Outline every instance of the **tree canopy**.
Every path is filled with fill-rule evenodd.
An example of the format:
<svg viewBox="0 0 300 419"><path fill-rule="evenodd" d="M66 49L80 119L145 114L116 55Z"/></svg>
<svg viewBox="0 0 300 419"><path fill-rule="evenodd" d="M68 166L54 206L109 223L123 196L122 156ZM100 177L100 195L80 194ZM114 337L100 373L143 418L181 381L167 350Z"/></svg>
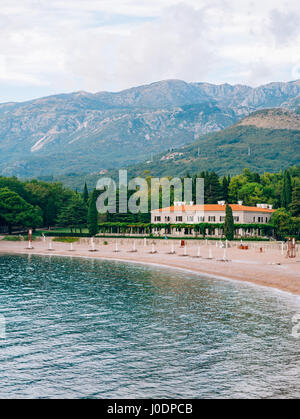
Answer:
<svg viewBox="0 0 300 419"><path fill-rule="evenodd" d="M145 214L119 213L119 191L117 187L117 212L99 215L95 204L100 191L95 190L89 193L87 183L83 184L83 188L81 193L65 187L59 182L47 182L39 180L20 180L14 177L8 178L0 176L0 224L8 226L10 232L13 226L26 228L31 227L41 227L65 226L74 229L81 229L88 226L92 235L97 234L99 222L106 222L117 223L121 222L138 223L150 223L150 211ZM214 172L202 172L192 177L193 185L193 200L196 200L195 192L196 178L200 177L204 178L205 188L204 200L206 204L215 204L220 200L233 204L241 200L247 205L254 206L258 203L273 205L274 209L278 209L273 218L275 224L274 228L278 231L278 237L289 234L295 231L300 231L295 226L299 225L300 211L300 167L292 167L278 173L269 173L259 174L246 168L241 174L232 177L229 175L220 177ZM151 179L150 172L146 172L146 180L149 187L148 196L151 197ZM174 202L174 189L170 192L171 206ZM135 191L128 191L128 201ZM161 190L160 192L159 202L162 203ZM151 206L149 201L149 211Z"/></svg>
<svg viewBox="0 0 300 419"><path fill-rule="evenodd" d="M42 225L42 213L41 209L37 206L35 207L27 202L17 193L7 188L0 188L0 217L9 227L10 232L13 225L29 228L30 226L34 228Z"/></svg>
<svg viewBox="0 0 300 419"><path fill-rule="evenodd" d="M62 209L58 218L58 225L71 228L71 233L74 228L76 232L77 227L82 233L82 228L86 227L87 219L87 206L80 194L75 194L71 199L68 205Z"/></svg>

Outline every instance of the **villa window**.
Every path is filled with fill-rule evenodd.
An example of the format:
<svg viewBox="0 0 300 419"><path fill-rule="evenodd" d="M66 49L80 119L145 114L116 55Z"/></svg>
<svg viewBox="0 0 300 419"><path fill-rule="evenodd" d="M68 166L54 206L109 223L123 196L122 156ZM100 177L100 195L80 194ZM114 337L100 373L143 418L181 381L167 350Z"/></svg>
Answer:
<svg viewBox="0 0 300 419"><path fill-rule="evenodd" d="M209 222L215 222L216 221L216 217L214 216L209 216L208 219Z"/></svg>
<svg viewBox="0 0 300 419"><path fill-rule="evenodd" d="M225 220L225 216L220 216L220 222L224 222Z"/></svg>
<svg viewBox="0 0 300 419"><path fill-rule="evenodd" d="M255 224L256 218L256 217L253 217L253 221Z"/></svg>
<svg viewBox="0 0 300 419"><path fill-rule="evenodd" d="M234 220L235 222L239 222L239 216L234 216Z"/></svg>
<svg viewBox="0 0 300 419"><path fill-rule="evenodd" d="M189 222L193 222L194 221L194 217L192 216L187 216L187 221Z"/></svg>
<svg viewBox="0 0 300 419"><path fill-rule="evenodd" d="M198 218L198 222L204 222L205 221L205 217L203 216L199 216Z"/></svg>
<svg viewBox="0 0 300 419"><path fill-rule="evenodd" d="M170 217L168 216L165 217L165 222L170 222Z"/></svg>
<svg viewBox="0 0 300 419"><path fill-rule="evenodd" d="M160 222L161 221L161 217L159 216L155 216L154 219L155 222Z"/></svg>
<svg viewBox="0 0 300 419"><path fill-rule="evenodd" d="M183 217L181 216L176 216L176 222L182 222L183 221Z"/></svg>

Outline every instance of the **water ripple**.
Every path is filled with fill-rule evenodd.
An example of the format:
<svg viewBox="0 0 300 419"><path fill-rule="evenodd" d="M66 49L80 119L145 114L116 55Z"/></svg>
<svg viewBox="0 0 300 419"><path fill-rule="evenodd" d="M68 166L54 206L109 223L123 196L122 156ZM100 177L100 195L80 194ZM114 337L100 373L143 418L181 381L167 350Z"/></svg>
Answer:
<svg viewBox="0 0 300 419"><path fill-rule="evenodd" d="M202 398L295 398L300 397L300 368L299 341L291 336L293 314L300 312L299 301L286 295L238 283L204 279L195 275L158 268L114 262L52 257L0 256L0 314L5 316L7 324L7 340L0 340L0 398L53 398L57 397L74 398L86 397L121 398L169 398L173 397Z"/></svg>

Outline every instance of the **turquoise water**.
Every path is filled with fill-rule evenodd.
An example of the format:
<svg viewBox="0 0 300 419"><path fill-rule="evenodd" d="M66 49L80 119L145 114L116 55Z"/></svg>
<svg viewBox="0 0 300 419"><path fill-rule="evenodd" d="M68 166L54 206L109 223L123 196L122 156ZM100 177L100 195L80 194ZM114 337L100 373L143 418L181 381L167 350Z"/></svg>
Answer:
<svg viewBox="0 0 300 419"><path fill-rule="evenodd" d="M292 316L300 310L297 298L274 291L234 282L206 279L189 273L138 265L85 259L31 256L0 256L0 314L6 318L6 339L0 340L0 398L29 397L51 398L58 397L73 398L88 397L111 398L177 398L248 397L260 398L279 397L300 397L300 340L292 337Z"/></svg>

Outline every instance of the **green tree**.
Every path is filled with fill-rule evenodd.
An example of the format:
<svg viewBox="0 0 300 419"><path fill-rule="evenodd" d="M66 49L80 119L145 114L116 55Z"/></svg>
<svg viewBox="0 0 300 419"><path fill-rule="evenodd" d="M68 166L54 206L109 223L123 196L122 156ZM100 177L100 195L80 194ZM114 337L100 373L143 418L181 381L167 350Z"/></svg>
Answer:
<svg viewBox="0 0 300 419"><path fill-rule="evenodd" d="M218 176L214 171L206 176L205 177L205 202L208 204L215 204L223 198L223 193L221 184Z"/></svg>
<svg viewBox="0 0 300 419"><path fill-rule="evenodd" d="M291 211L292 215L296 217L300 216L300 185L296 185L293 189L292 196L292 201L290 205L289 206L289 210Z"/></svg>
<svg viewBox="0 0 300 419"><path fill-rule="evenodd" d="M26 183L21 181L15 177L9 178L4 177L0 177L0 188L7 188L12 191L17 193L20 196L27 202L33 205L34 205L34 202L32 202L33 198L31 192L26 189Z"/></svg>
<svg viewBox="0 0 300 419"><path fill-rule="evenodd" d="M285 237L290 235L293 234L294 228L294 223L291 214L284 208L280 208L274 212L270 221L270 222L274 227L275 234L276 238L280 240L285 238Z"/></svg>
<svg viewBox="0 0 300 419"><path fill-rule="evenodd" d="M25 190L30 194L31 198L28 202L27 198L26 201L33 205L38 205L42 209L43 213L44 221L44 225L49 226L55 224L58 214L65 206L67 206L74 194L74 191L66 188L60 183L55 182L53 183L49 183L42 181L33 180L26 183Z"/></svg>
<svg viewBox="0 0 300 419"><path fill-rule="evenodd" d="M259 173L252 173L251 176L251 181L256 183L260 183L261 181L261 179Z"/></svg>
<svg viewBox="0 0 300 419"><path fill-rule="evenodd" d="M264 203L268 199L264 196L263 191L263 186L257 183L251 182L243 185L240 189L238 193L239 199L243 201L245 205L255 206L258 203Z"/></svg>
<svg viewBox="0 0 300 419"><path fill-rule="evenodd" d="M43 223L43 220L42 211L38 206L34 207L28 204L28 206L24 211L20 212L17 218L18 222L22 227L31 228L35 229L37 227L41 227Z"/></svg>
<svg viewBox="0 0 300 419"><path fill-rule="evenodd" d="M79 228L81 234L83 228L87 226L87 216L88 210L85 202L82 198L79 194L73 197L70 206L71 206L71 210L76 214L76 223L74 224L75 228Z"/></svg>
<svg viewBox="0 0 300 419"><path fill-rule="evenodd" d="M89 195L89 194L86 182L85 183L83 193L83 199L86 204L87 205L88 205Z"/></svg>
<svg viewBox="0 0 300 419"><path fill-rule="evenodd" d="M227 177L225 175L222 180L222 187L223 201L224 199L227 204L229 201L229 182Z"/></svg>
<svg viewBox="0 0 300 419"><path fill-rule="evenodd" d="M291 204L292 198L292 184L291 177L289 171L286 170L284 173L283 188L282 187L281 200L281 206L284 208L288 209L290 204Z"/></svg>
<svg viewBox="0 0 300 419"><path fill-rule="evenodd" d="M242 171L242 176L244 177L247 182L251 182L252 178L252 176L251 172L249 168L244 168L243 173Z"/></svg>
<svg viewBox="0 0 300 419"><path fill-rule="evenodd" d="M297 237L300 237L300 216L296 217L293 218L294 228L294 232Z"/></svg>
<svg viewBox="0 0 300 419"><path fill-rule="evenodd" d="M54 197L50 195L48 199L48 201L44 211L44 225L49 227L54 225L56 221L57 214L57 210Z"/></svg>
<svg viewBox="0 0 300 419"><path fill-rule="evenodd" d="M224 229L224 233L227 240L233 240L234 238L234 220L232 210L232 208L227 203L226 208L225 218Z"/></svg>
<svg viewBox="0 0 300 419"><path fill-rule="evenodd" d="M96 206L96 202L98 197L98 190L94 189L89 199L88 215L87 220L87 224L89 232L92 236L94 236L99 232L98 217L98 211Z"/></svg>
<svg viewBox="0 0 300 419"><path fill-rule="evenodd" d="M242 175L237 175L233 177L232 177L229 184L229 202L232 203L238 203L236 202L240 199L239 196L239 192L242 186L246 184L247 184L247 178Z"/></svg>
<svg viewBox="0 0 300 419"><path fill-rule="evenodd" d="M40 208L32 206L28 203L19 195L15 192L10 190L7 188L0 188L0 218L3 223L7 224L9 229L10 234L13 226L20 226L29 228L30 227L34 228L38 227L42 225L42 214Z"/></svg>
<svg viewBox="0 0 300 419"><path fill-rule="evenodd" d="M74 227L76 233L77 227L82 233L82 228L86 226L87 222L87 208L85 203L81 195L77 194L72 197L70 202L67 206L63 208L58 218L59 225L70 228L72 233Z"/></svg>

